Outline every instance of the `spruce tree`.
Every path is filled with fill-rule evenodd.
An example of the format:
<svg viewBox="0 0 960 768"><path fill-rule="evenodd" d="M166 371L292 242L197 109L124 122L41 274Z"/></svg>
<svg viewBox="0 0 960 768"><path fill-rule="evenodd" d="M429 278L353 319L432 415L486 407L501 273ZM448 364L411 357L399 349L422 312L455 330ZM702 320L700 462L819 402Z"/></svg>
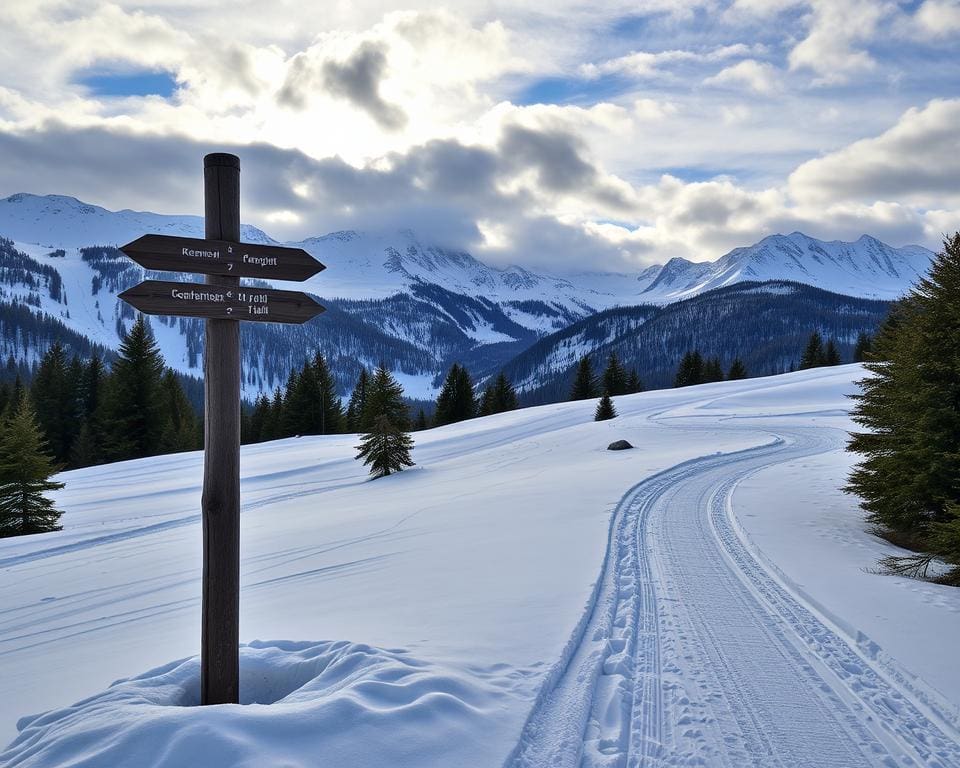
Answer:
<svg viewBox="0 0 960 768"><path fill-rule="evenodd" d="M356 459L363 460L364 465L370 466L370 473L374 479L386 476L414 465L410 452L413 447L413 440L409 435L397 426L384 414L375 419L371 430L362 436Z"/></svg>
<svg viewBox="0 0 960 768"><path fill-rule="evenodd" d="M744 364L740 358L736 358L731 365L727 376L728 380L737 380L746 379L748 376L747 370Z"/></svg>
<svg viewBox="0 0 960 768"><path fill-rule="evenodd" d="M434 419L434 425L438 426L454 423L475 417L477 408L472 381L466 368L455 362L449 371L439 394Z"/></svg>
<svg viewBox="0 0 960 768"><path fill-rule="evenodd" d="M369 380L361 422L372 426L380 416L386 416L389 421L402 430L407 430L409 426L408 408L403 398L403 389L382 362Z"/></svg>
<svg viewBox="0 0 960 768"><path fill-rule="evenodd" d="M678 367L674 383L674 387L682 387L704 383L704 366L703 359L699 351L694 350L685 354Z"/></svg>
<svg viewBox="0 0 960 768"><path fill-rule="evenodd" d="M636 368L632 368L628 374L627 383L627 394L634 394L644 391L644 386L642 381L640 378Z"/></svg>
<svg viewBox="0 0 960 768"><path fill-rule="evenodd" d="M483 416L514 410L518 407L518 399L515 391L505 373L501 371L495 380L485 388L478 413Z"/></svg>
<svg viewBox="0 0 960 768"><path fill-rule="evenodd" d="M595 412L595 421L609 420L615 418L617 415L613 402L608 392L605 392L598 402Z"/></svg>
<svg viewBox="0 0 960 768"><path fill-rule="evenodd" d="M839 351L833 338L830 338L827 343L824 353L824 365L829 366L833 366L841 364L841 360Z"/></svg>
<svg viewBox="0 0 960 768"><path fill-rule="evenodd" d="M248 436L247 441L250 443L255 443L263 441L266 437L270 416L270 409L271 405L270 400L265 394L260 393L255 401L250 419Z"/></svg>
<svg viewBox="0 0 960 768"><path fill-rule="evenodd" d="M407 407L404 401L402 387L382 363L369 380L362 417L362 421L371 425L361 439L356 458L369 465L371 474L376 478L391 474L414 464L409 453L414 443L408 433L409 423Z"/></svg>
<svg viewBox="0 0 960 768"><path fill-rule="evenodd" d="M705 383L709 383L723 381L724 377L722 368L719 357L709 358L704 364L702 380Z"/></svg>
<svg viewBox="0 0 960 768"><path fill-rule="evenodd" d="M160 352L141 314L121 342L118 358L113 365L108 387L106 409L109 426L109 438L105 451L110 459L127 459L155 455L159 450L165 422L164 403L161 392L164 364Z"/></svg>
<svg viewBox="0 0 960 768"><path fill-rule="evenodd" d="M825 356L822 338L819 331L815 330L811 335L801 357L799 368L801 370L821 366L825 364Z"/></svg>
<svg viewBox="0 0 960 768"><path fill-rule="evenodd" d="M323 355L319 351L315 354L312 364L313 373L319 391L320 403L320 418L318 434L335 434L345 431L345 417L341 400L337 393L336 383Z"/></svg>
<svg viewBox="0 0 960 768"><path fill-rule="evenodd" d="M428 421L424 409L421 407L418 412L418 414L414 426L414 431L422 431L428 429Z"/></svg>
<svg viewBox="0 0 960 768"><path fill-rule="evenodd" d="M923 577L934 558L940 558L954 567L937 579L960 586L960 526L956 514L960 503L960 314L956 309L960 300L960 232L945 241L943 251L936 256L926 277L893 310L877 334L865 368L873 375L861 381L852 418L867 431L852 434L848 448L864 457L851 474L846 490L858 495L869 520L886 538L919 551L915 556L888 558L883 564L895 571Z"/></svg>
<svg viewBox="0 0 960 768"><path fill-rule="evenodd" d="M369 384L369 375L366 368L361 368L358 380L349 400L346 415L346 427L348 432L354 433L362 431L365 426L362 422L367 391Z"/></svg>
<svg viewBox="0 0 960 768"><path fill-rule="evenodd" d="M589 356L585 355L579 360L569 398L572 401L591 399L598 396L597 387L597 383Z"/></svg>
<svg viewBox="0 0 960 768"><path fill-rule="evenodd" d="M60 530L59 520L62 514L44 494L64 487L63 483L54 482L49 479L57 471L52 459L45 451L45 444L29 399L24 396L4 429L0 442L0 536L14 536Z"/></svg>
<svg viewBox="0 0 960 768"><path fill-rule="evenodd" d="M627 394L628 390L628 378L627 373L615 352L611 352L609 356L607 366L603 374L602 383L605 393L611 396L616 396Z"/></svg>
<svg viewBox="0 0 960 768"><path fill-rule="evenodd" d="M59 342L55 342L43 357L41 361L31 387L31 399L36 409L40 429L46 437L48 448L57 462L65 462L68 458L79 415L77 411L77 386L80 382L75 379L71 380L70 371L64 350Z"/></svg>
<svg viewBox="0 0 960 768"><path fill-rule="evenodd" d="M197 443L197 416L183 389L177 376L173 371L168 369L163 376L160 389L163 406L164 423L161 434L160 447L162 453L168 453L192 450L202 447Z"/></svg>

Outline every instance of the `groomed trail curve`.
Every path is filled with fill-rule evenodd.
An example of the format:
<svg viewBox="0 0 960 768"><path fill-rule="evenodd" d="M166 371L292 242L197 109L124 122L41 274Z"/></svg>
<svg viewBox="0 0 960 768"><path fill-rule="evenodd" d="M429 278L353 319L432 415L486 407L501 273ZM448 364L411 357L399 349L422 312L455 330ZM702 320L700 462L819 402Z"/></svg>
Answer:
<svg viewBox="0 0 960 768"><path fill-rule="evenodd" d="M856 768L860 766L947 768L960 766L960 737L955 720L867 640L848 638L787 585L739 533L732 502L737 483L766 467L836 449L844 439L842 431L826 428L782 428L763 424L757 432L768 436L765 445L733 453L711 455L685 462L640 482L623 497L613 514L605 561L591 600L560 661L548 677L514 751L506 761L507 768L663 768L667 766Z"/></svg>

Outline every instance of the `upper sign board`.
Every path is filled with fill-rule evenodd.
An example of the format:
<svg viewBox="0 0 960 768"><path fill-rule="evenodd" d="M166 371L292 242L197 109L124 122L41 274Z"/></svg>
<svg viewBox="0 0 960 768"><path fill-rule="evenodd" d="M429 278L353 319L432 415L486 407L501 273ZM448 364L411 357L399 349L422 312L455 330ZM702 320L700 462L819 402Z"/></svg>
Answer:
<svg viewBox="0 0 960 768"><path fill-rule="evenodd" d="M151 270L195 273L292 281L303 281L323 270L325 266L303 249L151 234L143 236L119 248L123 253L145 268Z"/></svg>

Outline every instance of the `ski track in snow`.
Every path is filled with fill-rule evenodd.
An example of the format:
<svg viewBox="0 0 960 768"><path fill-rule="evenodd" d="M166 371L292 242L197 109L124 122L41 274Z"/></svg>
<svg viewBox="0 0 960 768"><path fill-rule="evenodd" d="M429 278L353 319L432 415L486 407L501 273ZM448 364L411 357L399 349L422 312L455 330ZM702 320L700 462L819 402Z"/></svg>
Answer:
<svg viewBox="0 0 960 768"><path fill-rule="evenodd" d="M733 494L740 480L768 466L836 449L845 436L838 429L766 428L776 439L755 448L691 460L643 480L623 497L612 516L607 555L590 601L559 662L548 676L505 768L627 768L679 766L809 766L819 768L919 766L946 768L960 765L960 731L955 717L943 703L863 636L849 640L800 596L746 541L733 514Z"/></svg>

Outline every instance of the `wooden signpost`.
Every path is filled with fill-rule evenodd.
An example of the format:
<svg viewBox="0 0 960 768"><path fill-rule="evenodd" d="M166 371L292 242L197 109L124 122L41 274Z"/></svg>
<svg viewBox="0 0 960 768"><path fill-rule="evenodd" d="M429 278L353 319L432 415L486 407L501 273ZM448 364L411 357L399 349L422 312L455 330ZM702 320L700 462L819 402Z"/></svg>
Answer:
<svg viewBox="0 0 960 768"><path fill-rule="evenodd" d="M121 293L119 297L143 313L204 318L206 322L204 358L204 474L202 500L203 563L201 661L201 704L239 703L240 431L240 321L303 323L325 310L305 293L240 286L240 277L303 281L325 268L302 249L240 243L240 212L239 157L217 152L204 157L205 240L148 234L119 249L137 263L152 270L206 274L206 283L187 283L147 280Z"/></svg>

